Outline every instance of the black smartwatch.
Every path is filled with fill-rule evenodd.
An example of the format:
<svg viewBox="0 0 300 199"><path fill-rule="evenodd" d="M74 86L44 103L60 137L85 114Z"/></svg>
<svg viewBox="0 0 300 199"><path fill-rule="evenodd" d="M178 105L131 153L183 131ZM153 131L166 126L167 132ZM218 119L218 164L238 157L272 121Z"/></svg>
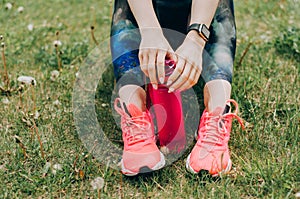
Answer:
<svg viewBox="0 0 300 199"><path fill-rule="evenodd" d="M204 42L207 42L209 38L210 34L210 32L208 28L205 24L201 24L193 23L195 24L191 24L188 28L187 33L191 31L192 30L196 30L202 39L206 41Z"/></svg>

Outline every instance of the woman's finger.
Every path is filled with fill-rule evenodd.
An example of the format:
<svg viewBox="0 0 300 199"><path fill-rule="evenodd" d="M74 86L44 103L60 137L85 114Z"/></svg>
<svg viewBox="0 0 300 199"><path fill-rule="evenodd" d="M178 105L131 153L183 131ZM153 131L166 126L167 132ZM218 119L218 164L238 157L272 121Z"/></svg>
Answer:
<svg viewBox="0 0 300 199"><path fill-rule="evenodd" d="M157 83L158 85L156 74L156 61L157 51L155 50L149 50L148 55L148 60L147 67L148 73L150 80L151 84L153 85L154 89L157 89Z"/></svg>
<svg viewBox="0 0 300 199"><path fill-rule="evenodd" d="M171 93L173 89L174 90L182 90L181 87L187 82L191 80L190 76L192 69L192 65L190 63L186 62L185 63L184 70L177 80L172 84L169 90Z"/></svg>
<svg viewBox="0 0 300 199"><path fill-rule="evenodd" d="M194 66L193 68L192 66L191 72L187 81L185 81L183 85L182 84L178 90L182 91L186 90L190 88L196 84L198 79L196 79L196 75L197 71Z"/></svg>
<svg viewBox="0 0 300 199"><path fill-rule="evenodd" d="M157 67L157 76L159 80L160 83L163 84L165 79L165 60L167 52L162 50L160 50L159 52L158 50L156 63Z"/></svg>
<svg viewBox="0 0 300 199"><path fill-rule="evenodd" d="M184 69L185 64L185 60L181 58L179 58L175 69L171 75L168 79L167 86L171 86L182 73ZM170 89L173 90L173 89L174 88Z"/></svg>
<svg viewBox="0 0 300 199"><path fill-rule="evenodd" d="M146 76L149 76L147 68L148 59L148 55L144 52L146 51L141 49L139 52L139 58L141 71L142 70Z"/></svg>

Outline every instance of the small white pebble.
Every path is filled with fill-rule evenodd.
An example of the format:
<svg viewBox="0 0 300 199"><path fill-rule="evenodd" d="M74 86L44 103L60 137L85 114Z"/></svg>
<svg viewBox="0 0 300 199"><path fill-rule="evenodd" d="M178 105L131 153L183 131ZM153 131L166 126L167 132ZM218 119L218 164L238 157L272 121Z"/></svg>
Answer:
<svg viewBox="0 0 300 199"><path fill-rule="evenodd" d="M53 105L60 106L61 104L59 100L55 100L53 103Z"/></svg>
<svg viewBox="0 0 300 199"><path fill-rule="evenodd" d="M46 163L43 169L43 173L46 174L51 166L51 163L50 162L46 162Z"/></svg>
<svg viewBox="0 0 300 199"><path fill-rule="evenodd" d="M54 175L58 172L56 171L62 171L62 165L60 164L54 164L52 167L52 172Z"/></svg>
<svg viewBox="0 0 300 199"><path fill-rule="evenodd" d="M50 78L53 82L56 78L57 80L57 78L59 75L60 74L59 71L55 70L54 70L52 71L51 72L51 76Z"/></svg>
<svg viewBox="0 0 300 199"><path fill-rule="evenodd" d="M44 139L42 139L42 142L43 144L48 142L48 140Z"/></svg>
<svg viewBox="0 0 300 199"><path fill-rule="evenodd" d="M102 107L106 107L108 105L106 103L102 103L101 105Z"/></svg>
<svg viewBox="0 0 300 199"><path fill-rule="evenodd" d="M24 7L23 6L19 6L21 7L18 7L18 12L21 13L24 11Z"/></svg>
<svg viewBox="0 0 300 199"><path fill-rule="evenodd" d="M279 6L281 9L284 9L284 5L280 3Z"/></svg>
<svg viewBox="0 0 300 199"><path fill-rule="evenodd" d="M40 115L38 111L36 111L34 115L34 119L38 119Z"/></svg>
<svg viewBox="0 0 300 199"><path fill-rule="evenodd" d="M34 25L32 24L28 24L27 29L30 31L32 31L34 27Z"/></svg>
<svg viewBox="0 0 300 199"><path fill-rule="evenodd" d="M24 84L31 85L35 86L37 84L35 79L33 77L29 76L19 76L17 79L18 81Z"/></svg>
<svg viewBox="0 0 300 199"><path fill-rule="evenodd" d="M290 24L294 24L296 22L292 19L289 19L288 22Z"/></svg>
<svg viewBox="0 0 300 199"><path fill-rule="evenodd" d="M0 165L0 171L6 171L6 169L5 164L1 164L3 165Z"/></svg>
<svg viewBox="0 0 300 199"><path fill-rule="evenodd" d="M2 101L3 104L9 104L10 102L8 98L3 98Z"/></svg>
<svg viewBox="0 0 300 199"><path fill-rule="evenodd" d="M63 43L59 40L55 40L53 43L54 46L61 46L62 44Z"/></svg>
<svg viewBox="0 0 300 199"><path fill-rule="evenodd" d="M47 20L44 20L43 23L43 25L41 26L46 27L47 25Z"/></svg>
<svg viewBox="0 0 300 199"><path fill-rule="evenodd" d="M60 164L54 164L53 167L53 169L60 170L62 170L62 165Z"/></svg>
<svg viewBox="0 0 300 199"><path fill-rule="evenodd" d="M9 10L11 9L13 5L12 4L8 2L9 3L6 3L5 7L8 11Z"/></svg>
<svg viewBox="0 0 300 199"><path fill-rule="evenodd" d="M99 177L95 178L95 179L90 182L92 183L90 183L93 189L94 190L98 190L103 188L104 186L104 179L102 177Z"/></svg>

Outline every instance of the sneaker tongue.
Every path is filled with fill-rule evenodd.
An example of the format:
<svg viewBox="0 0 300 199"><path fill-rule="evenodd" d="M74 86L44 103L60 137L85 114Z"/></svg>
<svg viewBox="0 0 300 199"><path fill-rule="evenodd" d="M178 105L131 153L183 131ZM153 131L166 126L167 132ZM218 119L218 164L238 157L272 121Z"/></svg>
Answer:
<svg viewBox="0 0 300 199"><path fill-rule="evenodd" d="M211 113L214 115L223 115L227 113L229 113L230 109L230 106L226 104L225 108L219 107L218 107Z"/></svg>
<svg viewBox="0 0 300 199"><path fill-rule="evenodd" d="M225 110L221 107L217 107L212 113L212 115L222 115L224 111Z"/></svg>
<svg viewBox="0 0 300 199"><path fill-rule="evenodd" d="M143 113L138 107L133 104L129 104L127 107L128 111L132 118L133 117L137 117L143 115Z"/></svg>

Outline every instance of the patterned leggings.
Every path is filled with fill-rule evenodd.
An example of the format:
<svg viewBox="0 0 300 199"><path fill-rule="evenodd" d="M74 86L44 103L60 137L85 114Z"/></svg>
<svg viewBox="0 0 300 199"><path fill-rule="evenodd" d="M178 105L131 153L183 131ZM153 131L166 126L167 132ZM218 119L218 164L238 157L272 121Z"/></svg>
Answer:
<svg viewBox="0 0 300 199"><path fill-rule="evenodd" d="M144 85L144 75L139 66L138 52L141 39L137 23L126 0L115 0L114 10L111 28L111 50L115 77L121 86L128 84ZM217 79L221 79L226 80L231 83L232 79L233 61L234 61L236 45L236 32L234 16L233 0L220 0L210 28L211 33L209 40L206 44L203 53L202 71L201 75L205 82ZM188 24L192 0L153 0L154 9L161 26L165 31L166 38L175 51L180 45L184 38Z"/></svg>

